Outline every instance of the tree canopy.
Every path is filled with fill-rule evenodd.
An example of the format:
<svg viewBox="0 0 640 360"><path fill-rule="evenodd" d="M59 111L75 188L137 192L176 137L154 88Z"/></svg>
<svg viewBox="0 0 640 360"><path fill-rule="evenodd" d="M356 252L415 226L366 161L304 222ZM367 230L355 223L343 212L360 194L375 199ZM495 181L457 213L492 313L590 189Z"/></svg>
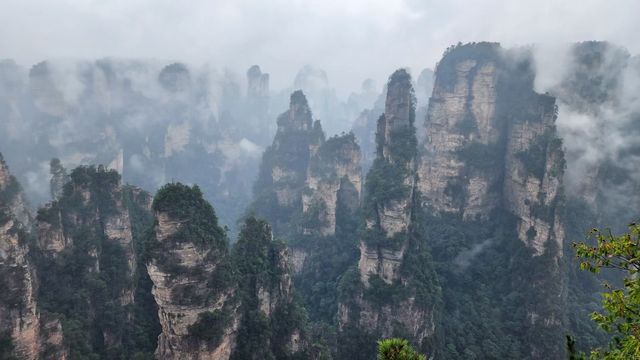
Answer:
<svg viewBox="0 0 640 360"><path fill-rule="evenodd" d="M391 338L378 341L378 353L377 360L426 360L426 356L418 354L408 342L406 339L396 338Z"/></svg>
<svg viewBox="0 0 640 360"><path fill-rule="evenodd" d="M589 355L589 359L640 359L640 279L638 275L640 268L640 224L633 223L629 225L629 232L615 237L611 231L602 231L594 228L590 233L591 237L595 239L595 245L590 245L586 243L574 243L576 254L582 261L580 265L581 269L597 273L604 269L615 269L623 272L622 287L609 284L605 284L606 291L602 294L603 311L592 313L591 317L602 329L612 334L612 338L607 349L597 348L592 350ZM572 359L586 359L584 354L572 354ZM573 340L569 339L570 351Z"/></svg>

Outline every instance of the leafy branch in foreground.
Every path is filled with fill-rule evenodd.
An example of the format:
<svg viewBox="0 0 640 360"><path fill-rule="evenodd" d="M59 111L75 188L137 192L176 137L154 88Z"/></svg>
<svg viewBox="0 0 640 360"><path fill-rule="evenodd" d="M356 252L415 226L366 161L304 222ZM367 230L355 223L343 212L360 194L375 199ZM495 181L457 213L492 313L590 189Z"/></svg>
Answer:
<svg viewBox="0 0 640 360"><path fill-rule="evenodd" d="M596 240L596 245L592 246L585 243L573 243L577 257L581 259L580 269L598 273L604 268L615 269L624 272L623 288L619 289L609 284L604 285L607 291L603 293L603 312L593 312L591 317L602 329L614 335L607 350L596 348L590 354L589 359L640 359L640 279L638 275L640 268L640 224L633 223L629 225L629 232L619 236L615 236L609 231L592 230L589 235ZM572 359L585 359L583 354L572 354Z"/></svg>
<svg viewBox="0 0 640 360"><path fill-rule="evenodd" d="M407 340L399 338L391 338L378 341L378 360L426 360L426 356L418 354L409 344Z"/></svg>

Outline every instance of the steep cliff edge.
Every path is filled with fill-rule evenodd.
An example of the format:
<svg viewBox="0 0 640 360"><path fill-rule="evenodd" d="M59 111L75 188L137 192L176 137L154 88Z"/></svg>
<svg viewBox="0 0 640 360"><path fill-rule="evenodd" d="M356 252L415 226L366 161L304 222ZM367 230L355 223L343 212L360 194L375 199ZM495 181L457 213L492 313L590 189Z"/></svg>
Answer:
<svg viewBox="0 0 640 360"><path fill-rule="evenodd" d="M361 186L360 150L353 134L332 137L322 143L317 152L311 157L306 178L306 186L302 194L303 213L305 217L302 227L303 233L324 236L334 235L336 231L336 209L341 203L347 211L353 213L359 206Z"/></svg>
<svg viewBox="0 0 640 360"><path fill-rule="evenodd" d="M427 137L422 148L418 174L420 178L418 186L423 198L424 205L438 212L457 214L465 220L488 220L496 209L504 207L519 218L518 230L519 238L539 255L543 254L545 245L550 239L561 245L563 233L554 212L561 195L561 183L564 167L562 147L555 128L557 113L553 96L536 94L533 90L534 74L530 67L531 60L515 51L509 53L491 42L459 46L447 52L437 68L436 81L425 124ZM558 247L558 257L562 253Z"/></svg>
<svg viewBox="0 0 640 360"><path fill-rule="evenodd" d="M397 70L389 79L384 113L378 120L376 140L377 146L377 156L367 176L364 194L364 230L360 236L360 257L357 267L350 270L344 275L340 285L340 302L338 315L341 338L339 353L341 357L365 358L372 355L373 348L369 345L358 343L357 339L387 337L401 334L408 337L423 350L428 348L433 353L436 339L437 310L440 290L424 241L420 236L420 224L414 223L415 212L419 212L419 205L415 200L416 174L415 170L417 146L414 124L415 116L415 100L410 75L404 70ZM391 298L384 294L395 294Z"/></svg>
<svg viewBox="0 0 640 360"><path fill-rule="evenodd" d="M213 208L203 198L199 188L176 184L168 184L157 193L153 202L155 217L154 233L149 243L149 257L146 266L153 285L152 293L158 306L158 311L162 332L158 340L156 356L163 359L228 359L234 349L239 321L237 314L238 305L233 280L233 271L228 254L228 246L225 232L218 224Z"/></svg>
<svg viewBox="0 0 640 360"><path fill-rule="evenodd" d="M242 301L242 323L239 330L238 343L231 359L286 359L295 356L306 358L316 358L309 352L309 341L306 329L306 316L302 304L294 297L293 290L292 271L287 247L280 241L274 241L270 226L266 222L250 217L245 220L233 252L233 257L238 273L238 287Z"/></svg>
<svg viewBox="0 0 640 360"><path fill-rule="evenodd" d="M277 120L278 129L272 144L263 155L257 182L254 186L254 192L255 200L252 206L256 213L265 218L273 227L275 233L279 235L295 233L297 225L290 219L298 217L302 212L302 192L305 186L307 171L310 159L316 152L325 138L319 122L314 123L306 98L302 92L298 90L291 95L289 110L279 116Z"/></svg>
<svg viewBox="0 0 640 360"><path fill-rule="evenodd" d="M144 308L138 302L145 298L145 280L138 268L139 253L135 251L139 244L142 228L148 226L149 216L148 202L149 195L138 189L121 185L119 173L101 167L78 167L72 171L59 198L39 210L34 227L37 231L37 257L40 303L43 310L55 317L62 319L62 327L71 357L91 354L96 355L131 356L148 352L155 332L155 321L148 313L153 311L153 305L146 303Z"/></svg>
<svg viewBox="0 0 640 360"><path fill-rule="evenodd" d="M0 153L0 287L2 291L0 298L0 340L3 344L0 348L0 357L23 359L67 359L67 353L62 342L62 335L59 322L41 314L38 305L37 274L29 253L29 237L27 224L31 223L20 185L10 173Z"/></svg>
<svg viewBox="0 0 640 360"><path fill-rule="evenodd" d="M153 295L157 303L162 332L158 340L156 356L163 359L256 359L289 358L293 356L309 357L305 314L301 305L295 300L288 253L283 243L274 241L270 226L266 222L250 217L246 219L234 249L230 253L225 231L218 226L214 210L203 198L199 188L173 183L165 186L158 192L153 203L156 221L148 247L149 255L147 269L153 284Z"/></svg>
<svg viewBox="0 0 640 360"><path fill-rule="evenodd" d="M315 322L335 323L335 314L337 310L337 284L341 275L357 256L356 232L360 208L362 183L361 150L353 133L336 135L326 139L319 120L314 122L304 95L300 90L291 95L290 109L278 118L278 131L271 146L264 154L259 177L254 187L255 199L253 209L257 216L267 219L272 224L275 236L285 240L289 248L296 286L304 299L310 318Z"/></svg>
<svg viewBox="0 0 640 360"><path fill-rule="evenodd" d="M418 169L418 186L421 202L427 212L430 243L439 262L438 271L450 286L445 297L445 316L457 317L473 308L475 313L486 319L482 324L460 318L456 322L469 322L466 331L495 334L490 336L511 338L510 342L520 344L517 357L558 359L564 356L561 335L563 330L564 282L560 264L563 255L564 225L561 218L563 203L562 181L565 165L563 149L555 127L557 108L553 97L536 93L533 89L534 74L531 54L521 49L505 50L495 43L476 43L455 46L447 50L437 67L434 90L429 104L425 125L426 136L421 148ZM449 322L444 330L451 358L462 356L469 350L469 344L458 344L456 339L464 330ZM505 311L517 307L525 311L500 314L519 326L512 328L507 321L495 327L491 318L496 317L481 308L485 306L493 306ZM469 283L463 287L457 286L469 276L468 272L492 285L491 295L482 295L486 290ZM512 353L499 353L479 346L475 353L485 356L517 356ZM478 304L471 305L460 300L471 293L478 298ZM483 267L505 266L510 271L489 270ZM518 302L509 298L515 294L524 294ZM512 346L505 343L498 348L507 349ZM521 263L521 267L510 266L514 262Z"/></svg>

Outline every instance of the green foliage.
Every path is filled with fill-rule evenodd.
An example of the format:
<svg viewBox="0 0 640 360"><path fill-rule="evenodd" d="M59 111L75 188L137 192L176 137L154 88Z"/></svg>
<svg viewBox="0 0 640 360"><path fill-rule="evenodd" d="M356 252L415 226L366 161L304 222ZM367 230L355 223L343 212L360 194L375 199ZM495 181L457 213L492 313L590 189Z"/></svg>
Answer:
<svg viewBox="0 0 640 360"><path fill-rule="evenodd" d="M534 257L532 253L517 236L514 219L506 213L496 212L486 221L464 221L453 215L435 216L423 213L421 232L430 246L438 283L442 284L440 333L441 343L437 342L421 350L429 349L443 359L520 359L529 358L530 346L535 346L546 356L562 358L562 328L531 323L526 311L535 311L542 318L562 315L560 294L562 283L554 276L559 270L555 254L557 250L550 244L544 255ZM418 264L427 262L416 259L410 269L422 269ZM537 284L535 289L531 287L531 283ZM424 279L431 278L425 273Z"/></svg>
<svg viewBox="0 0 640 360"><path fill-rule="evenodd" d="M638 310L640 303L640 283L637 274L640 269L640 251L639 247L640 225L634 223L629 225L629 232L616 237L609 231L592 230L591 234L596 240L595 246L584 243L574 243L577 256L582 259L580 268L595 273L607 268L620 270L624 275L623 288L616 288L610 285L605 285L607 290L602 296L603 311L593 313L592 318L600 327L613 336L608 349L595 348L590 355L590 359L628 359L640 357L640 314Z"/></svg>
<svg viewBox="0 0 640 360"><path fill-rule="evenodd" d="M267 220L273 227L275 233L280 236L288 236L296 233L298 223L290 219L298 217L302 212L302 203L298 196L291 205L279 205L276 195L276 191L285 191L295 194L300 194L306 186L305 182L311 154L310 149L312 144L319 146L324 140L324 134L319 123L311 129L297 129L284 126L282 131L278 131L272 145L266 149L263 155L257 179L253 189L255 199L251 207L251 211ZM283 171L283 175L274 181L272 172L276 167ZM279 124L289 121L287 112L278 119ZM316 164L314 168L320 166Z"/></svg>
<svg viewBox="0 0 640 360"><path fill-rule="evenodd" d="M339 233L334 236L320 237L307 237L299 244L294 245L295 248L307 254L302 271L294 278L296 287L304 299L306 309L312 321L335 325L336 319L335 315L338 310L338 284L341 284L341 278L349 266L356 262L359 254L355 236L345 236Z"/></svg>
<svg viewBox="0 0 640 360"><path fill-rule="evenodd" d="M226 310L222 309L207 312L199 314L198 319L195 323L189 326L188 331L190 335L202 340L206 340L213 347L217 346L220 342L227 326L231 318L231 314Z"/></svg>
<svg viewBox="0 0 640 360"><path fill-rule="evenodd" d="M86 191L91 194L89 201L92 207L100 207L102 213L106 215L113 214L116 210L116 203L113 196L120 183L120 176L115 170L107 169L101 166L97 167L93 166L80 166L76 168L71 172L70 177L71 181L64 185L64 194L70 206L79 206L83 203L82 190Z"/></svg>
<svg viewBox="0 0 640 360"><path fill-rule="evenodd" d="M12 340L10 332L0 332L0 360L19 360L14 354L15 347Z"/></svg>
<svg viewBox="0 0 640 360"><path fill-rule="evenodd" d="M15 310L23 309L24 304L23 302L25 294L25 276L28 270L22 267L8 266L4 264L0 264L0 289L4 289L0 293L0 305L8 309Z"/></svg>
<svg viewBox="0 0 640 360"><path fill-rule="evenodd" d="M306 229L319 229L327 224L325 216L327 210L326 205L323 201L319 200L313 200L307 209L307 211L302 215L300 223L301 226Z"/></svg>
<svg viewBox="0 0 640 360"><path fill-rule="evenodd" d="M481 171L493 171L501 165L503 161L502 157L504 150L500 144L485 144L474 141L468 143L461 149L457 153L459 159L471 168Z"/></svg>
<svg viewBox="0 0 640 360"><path fill-rule="evenodd" d="M32 255L38 268L39 284L38 303L41 311L61 320L64 333L64 340L72 359L125 358L147 356L153 353L160 330L155 303L151 294L151 282L143 266L135 269L135 273L131 273L127 251L120 243L107 238L104 225L110 215L121 215L119 211L128 211L131 222L135 256L138 264L144 264L146 246L144 232L151 224L151 214L138 203L132 189L120 187L118 173L94 167L79 167L72 172L71 181L67 183L64 195L50 207L39 211L37 221L51 224L73 242L55 256L32 248ZM133 293L134 303L122 305L122 297L129 292ZM114 341L107 342L107 336Z"/></svg>
<svg viewBox="0 0 640 360"><path fill-rule="evenodd" d="M379 338L373 334L370 333L355 324L347 324L340 333L340 336L338 340L338 354L337 359L364 360L370 360L375 358L376 354L376 342Z"/></svg>
<svg viewBox="0 0 640 360"><path fill-rule="evenodd" d="M272 241L271 227L263 220L259 220L254 217L248 217L245 221L240 233L239 238L233 250L235 263L239 273L242 282L247 282L254 283L258 286L265 286L269 287L277 285L281 275L287 270L277 261L281 259L279 253L283 248L283 244Z"/></svg>
<svg viewBox="0 0 640 360"><path fill-rule="evenodd" d="M548 138L549 134L545 133L544 135L536 136L531 142L529 148L516 154L517 158L521 161L524 166L526 172L530 175L539 179L542 179L545 173L547 160L547 156Z"/></svg>
<svg viewBox="0 0 640 360"><path fill-rule="evenodd" d="M407 297L408 293L407 288L399 282L396 282L392 284L388 284L381 278L377 275L369 277L369 287L364 290L364 299L375 305L380 309L382 306L390 304L398 304Z"/></svg>
<svg viewBox="0 0 640 360"><path fill-rule="evenodd" d="M407 340L398 338L391 338L378 341L378 351L377 360L426 360L426 356L418 353L410 346Z"/></svg>
<svg viewBox="0 0 640 360"><path fill-rule="evenodd" d="M192 242L200 247L213 246L227 249L226 235L224 231L218 224L218 219L212 206L204 199L201 191L197 185L191 187L178 183L171 183L165 185L157 192L152 205L154 211L161 212L165 212L172 218L181 222L178 232L172 236L172 240L177 242L186 241Z"/></svg>
<svg viewBox="0 0 640 360"><path fill-rule="evenodd" d="M300 341L304 341L306 321L306 314L299 300L291 296L282 286L287 286L283 278L289 270L288 261L285 255L285 245L281 242L273 241L270 227L265 221L250 217L245 220L233 252L233 260L238 272L238 290L241 302L242 321L239 329L236 352L232 355L232 359L292 359L296 356L301 356L307 349L303 346L300 352L293 354L287 347L293 333L300 332L302 336ZM274 305L271 316L267 317L261 310L261 297L268 293L267 301Z"/></svg>
<svg viewBox="0 0 640 360"><path fill-rule="evenodd" d="M58 229L60 225L59 223L60 209L57 201L50 202L50 206L43 207L38 209L36 219L37 221L46 223L51 225L53 229Z"/></svg>
<svg viewBox="0 0 640 360"><path fill-rule="evenodd" d="M158 316L158 308L151 291L153 284L144 265L147 263L149 254L147 250L151 239L154 234L153 227L153 216L143 205L149 201L150 194L131 187L126 187L123 191L123 202L128 210L131 221L134 249L137 266L134 273L133 282L134 289L133 320L130 324L129 335L124 339L126 347L135 359L152 359L157 345L157 337L162 332Z"/></svg>
<svg viewBox="0 0 640 360"><path fill-rule="evenodd" d="M417 139L415 133L415 129L413 125L412 126L395 129L389 133L388 146L390 162L401 164L406 166L415 158L417 151Z"/></svg>
<svg viewBox="0 0 640 360"><path fill-rule="evenodd" d="M479 42L481 43L471 43L465 44L459 43L446 49L441 60L437 65L436 70L436 80L438 85L443 87L448 91L453 91L457 77L457 72L456 67L458 63L470 59L475 60L477 64L474 68L479 68L485 63L493 61L498 61L500 58L500 45L497 43Z"/></svg>
<svg viewBox="0 0 640 360"><path fill-rule="evenodd" d="M410 187L406 185L404 181L408 173L405 167L392 164L380 158L376 158L369 172L366 177L365 200L365 210L374 210L375 204L388 204L390 201L405 198L410 193Z"/></svg>
<svg viewBox="0 0 640 360"><path fill-rule="evenodd" d="M590 314L601 309L601 283L608 281L615 283L621 283L617 271L605 269L598 274L580 271L579 267L581 260L575 256L575 251L569 239L586 239L590 245L595 245L593 237L588 237L589 229L599 221L591 206L582 200L571 197L566 202L565 209L562 214L567 232L565 237L564 256L565 261L563 270L567 279L567 323L568 331L575 340L575 348L577 352L604 346L608 343L608 334L590 319Z"/></svg>
<svg viewBox="0 0 640 360"><path fill-rule="evenodd" d="M336 164L346 164L352 162L351 156L355 153L359 153L360 150L353 133L349 132L350 133L333 136L326 140L318 149L316 153L310 160L309 165L309 169L312 175L325 179L335 179L337 175L335 172Z"/></svg>

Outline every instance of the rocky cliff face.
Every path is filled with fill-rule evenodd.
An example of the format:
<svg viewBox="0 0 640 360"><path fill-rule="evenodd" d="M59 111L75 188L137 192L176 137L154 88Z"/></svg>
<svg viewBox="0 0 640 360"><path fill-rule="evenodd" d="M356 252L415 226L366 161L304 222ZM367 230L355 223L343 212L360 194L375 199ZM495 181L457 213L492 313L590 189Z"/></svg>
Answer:
<svg viewBox="0 0 640 360"><path fill-rule="evenodd" d="M336 207L340 202L353 211L358 206L361 186L360 151L354 136L350 134L333 137L325 141L325 136L319 121L313 122L312 115L304 95L300 90L291 95L290 109L278 117L278 131L271 146L264 154L259 177L254 188L256 199L253 207L259 215L267 219L273 225L275 233L280 236L286 235L293 236L300 234L325 236L334 234L336 230Z"/></svg>
<svg viewBox="0 0 640 360"><path fill-rule="evenodd" d="M250 217L244 223L237 243L234 248L233 256L239 274L238 288L242 296L243 308L242 323L239 333L237 350L233 355L233 359L288 358L292 356L308 356L308 335L305 330L306 321L301 304L294 299L293 292L292 271L287 247L282 242L274 241L270 226L266 222ZM261 328L264 334L258 338L249 334Z"/></svg>
<svg viewBox="0 0 640 360"><path fill-rule="evenodd" d="M533 72L527 69L529 60L518 60L515 54L507 53L496 44L482 43L462 46L447 53L439 65L436 75L436 81L425 124L427 137L422 150L418 173L420 179L418 183L424 204L437 212L454 213L466 220L487 220L496 209L504 207L518 217L518 237L539 255L544 252L544 246L549 239L561 244L563 233L553 211L559 199L564 163L563 153L555 129L556 110L554 98L533 92Z"/></svg>
<svg viewBox="0 0 640 360"><path fill-rule="evenodd" d="M322 236L334 235L336 231L336 210L340 203L352 214L359 206L361 186L360 150L353 134L341 136L336 136L329 139L321 145L310 161L306 179L306 186L302 194L303 213L306 217L302 230L304 234L314 234Z"/></svg>
<svg viewBox="0 0 640 360"><path fill-rule="evenodd" d="M415 113L415 100L410 75L404 70L398 70L389 79L384 113L377 122L377 156L367 176L364 200L365 230L360 241L360 256L357 268L344 276L338 315L340 331L347 337L353 330L379 337L388 337L398 333L404 334L420 347L425 347L433 342L436 329L435 300L439 290L418 277L411 269L414 256L422 256L425 250L421 244L424 240L419 238L413 220L418 204L414 201L416 183L415 160L417 148L414 125ZM402 295L393 301L378 295L386 290ZM429 273L430 263L422 263L420 272ZM428 299L416 295L427 291L433 298ZM346 345L342 350L346 356L350 345ZM436 280L432 273L428 277L433 276L429 281Z"/></svg>
<svg viewBox="0 0 640 360"><path fill-rule="evenodd" d="M562 204L562 181L565 165L562 144L556 131L557 108L553 97L536 93L533 89L534 72L531 68L531 54L519 50L507 51L492 43L480 43L455 46L447 51L437 68L434 90L429 106L425 123L426 138L422 147L418 170L418 187L424 208L440 217L453 215L464 223L475 223L479 230L484 226L494 227L497 222L506 221L513 224L515 237L529 249L530 255L512 254L538 270L527 274L515 275L511 287L532 294L522 305L527 311L528 333L544 333L548 338L529 342L524 353L533 358L558 358L563 357L559 340L553 346L549 346L562 327L563 281L560 266L564 236L564 228L560 216ZM486 245L474 244L474 248L481 249ZM523 280L528 286L519 285Z"/></svg>
<svg viewBox="0 0 640 360"><path fill-rule="evenodd" d="M496 115L497 64L495 58L498 54L489 50L486 55L477 59L469 58L452 59L453 55L449 54L440 63L433 92L428 111L426 130L427 138L419 170L419 189L429 205L437 211L456 212L469 219L479 216L488 216L492 208L498 204L499 200L490 190L498 181L501 171L497 169L482 172L467 166L458 154L470 143L479 149L469 148L469 153L476 154L478 149L490 151L497 148L501 138L500 124ZM457 179L465 179L465 183L459 183ZM487 158L496 155L487 153Z"/></svg>
<svg viewBox="0 0 640 360"><path fill-rule="evenodd" d="M329 293L336 294L336 288L322 290L312 284L318 282L327 287L345 270L345 266L352 257L356 249L353 245L355 234L354 221L360 206L362 180L361 153L355 137L352 133L334 136L326 140L319 121L313 123L310 110L301 91L292 93L290 109L278 118L278 131L271 146L264 154L259 177L254 188L256 198L254 208L258 216L265 218L273 225L274 234L287 240L290 249L294 272L301 281L297 285L307 302L318 301L318 308L326 306L335 307L335 301L321 301L316 291L321 291L323 296L332 297ZM315 305L311 305L311 316L317 315L316 310L329 318L333 317L329 309L318 310ZM336 261L330 269L325 265L329 260Z"/></svg>
<svg viewBox="0 0 640 360"><path fill-rule="evenodd" d="M134 312L135 290L142 280L138 280L138 255L134 250L134 226L142 227L146 225L133 222L131 211L134 207L144 214L148 211L145 203L148 195L140 190L121 186L119 173L100 167L77 167L70 175L63 194L55 201L40 209L36 218L37 244L41 306L49 313L69 319L63 330L71 332L78 331L82 335L75 337L71 353L78 351L87 351L98 354L107 351L124 354L130 351L143 351L143 349L130 349L133 345L129 336L135 321L141 321Z"/></svg>
<svg viewBox="0 0 640 360"><path fill-rule="evenodd" d="M317 151L324 139L324 135L319 122L313 122L312 115L305 96L301 91L296 91L291 96L289 110L279 116L277 121L278 129L272 145L264 152L257 183L253 186L256 199L253 206L258 214L265 217L272 225L276 234L292 233L296 231L295 226L290 220L302 212L302 192L304 188L310 159Z"/></svg>
<svg viewBox="0 0 640 360"><path fill-rule="evenodd" d="M157 304L162 332L158 340L156 356L163 359L258 359L274 357L282 359L307 351L304 314L300 305L294 300L290 264L287 249L283 243L273 241L271 229L267 223L250 217L245 222L233 252L229 252L225 231L219 227L213 208L203 199L200 189L179 184L168 184L159 191L153 202L156 221L149 249L151 255L147 264L148 273L153 283L153 295Z"/></svg>
<svg viewBox="0 0 640 360"><path fill-rule="evenodd" d="M377 130L377 147L378 156L367 178L366 220L366 229L371 233L378 232L383 238L390 239L396 237L401 238L407 234L413 209L413 198L415 183L415 131L413 123L415 118L415 98L408 73L401 70L393 74L388 84L385 111L378 121ZM397 246L379 247L374 240L363 239L360 243L361 254L359 268L363 282L368 285L368 278L372 275L381 275L384 281L389 284L398 279L398 269L405 250L403 238L396 242ZM387 191L392 192L396 191L389 196L382 195ZM375 244L370 246L367 242Z"/></svg>
<svg viewBox="0 0 640 360"><path fill-rule="evenodd" d="M37 288L36 271L29 254L27 226L30 216L27 211L20 186L10 173L0 154L0 286L3 290L0 296L0 335L4 344L8 343L12 346L1 348L0 353L8 358L14 357L21 359L67 359L67 354L62 343L62 335L60 324L57 320L48 319L40 314L37 302ZM19 218L26 219L23 223Z"/></svg>
<svg viewBox="0 0 640 360"><path fill-rule="evenodd" d="M81 237L75 234L82 228L92 228L90 237L104 237L106 241L117 244L123 249L127 265L127 272L131 277L135 271L136 261L133 246L132 226L129 211L124 201L126 191L120 182L120 177L118 173L101 167L81 167L74 170L71 174L69 184L65 189L64 198L47 205L39 212L37 220L38 238L40 248L47 251L49 257L54 257L60 252L68 249L76 242L74 237ZM100 267L99 244L94 244L88 248L88 253L95 253L96 260L95 267L99 272ZM81 234L83 242L87 234Z"/></svg>
<svg viewBox="0 0 640 360"><path fill-rule="evenodd" d="M161 189L154 199L153 208L155 215L155 231L150 247L151 255L146 266L153 285L153 295L158 306L158 314L162 328L155 356L164 359L228 359L234 348L238 324L237 307L228 256L227 242L224 231L218 226L216 217L210 205L203 200L199 189L177 184L170 184Z"/></svg>

